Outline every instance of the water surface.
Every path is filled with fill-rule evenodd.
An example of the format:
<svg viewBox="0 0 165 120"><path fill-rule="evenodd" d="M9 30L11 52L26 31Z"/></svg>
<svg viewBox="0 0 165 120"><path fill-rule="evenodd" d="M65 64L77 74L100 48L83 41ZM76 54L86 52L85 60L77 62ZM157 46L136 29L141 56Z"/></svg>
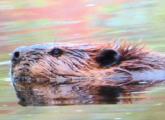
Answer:
<svg viewBox="0 0 165 120"><path fill-rule="evenodd" d="M165 52L165 21L165 5L163 0L85 0L61 0L57 1L53 0L12 0L1 0L0 3L0 119L3 120L57 120L161 120L165 119L165 90L164 85L157 86L146 91L143 94L139 93L134 93L135 95L132 102L104 105L87 105L65 106L41 107L23 107L17 104L17 99L9 77L10 65L10 54L12 50L19 46L25 45L29 45L37 43L54 42L58 42L62 41L69 42L75 42L84 41L82 42L108 41L116 39L126 39L132 41L141 41L146 43L153 51Z"/></svg>

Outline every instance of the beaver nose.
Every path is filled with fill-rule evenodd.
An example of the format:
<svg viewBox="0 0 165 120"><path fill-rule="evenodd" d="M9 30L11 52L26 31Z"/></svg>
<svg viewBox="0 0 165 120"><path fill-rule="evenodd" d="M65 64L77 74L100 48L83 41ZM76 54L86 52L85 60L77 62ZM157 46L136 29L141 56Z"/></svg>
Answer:
<svg viewBox="0 0 165 120"><path fill-rule="evenodd" d="M21 55L19 51L15 51L13 54L12 59L12 61L18 61L20 59Z"/></svg>

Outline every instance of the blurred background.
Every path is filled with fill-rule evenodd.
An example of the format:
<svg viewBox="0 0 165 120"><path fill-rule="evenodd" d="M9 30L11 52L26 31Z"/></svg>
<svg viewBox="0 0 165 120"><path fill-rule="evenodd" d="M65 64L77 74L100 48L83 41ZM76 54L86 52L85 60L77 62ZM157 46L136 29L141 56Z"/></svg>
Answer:
<svg viewBox="0 0 165 120"><path fill-rule="evenodd" d="M47 108L33 107L23 108L17 105L17 100L14 91L10 82L9 71L10 61L10 53L18 46L49 42L58 42L62 41L69 42L77 42L82 41L87 42L104 41L108 41L116 39L126 39L132 41L143 41L153 50L161 52L165 52L165 0L0 0L0 119L3 120L9 119L10 120L22 120L45 119L43 120L52 119L57 120L61 119L68 120L86 119L99 120L140 120L161 120L165 119L165 96L164 94L165 90L163 86L148 91L149 100L135 104L121 105L123 104L115 105L95 105L90 107L86 106L55 107Z"/></svg>

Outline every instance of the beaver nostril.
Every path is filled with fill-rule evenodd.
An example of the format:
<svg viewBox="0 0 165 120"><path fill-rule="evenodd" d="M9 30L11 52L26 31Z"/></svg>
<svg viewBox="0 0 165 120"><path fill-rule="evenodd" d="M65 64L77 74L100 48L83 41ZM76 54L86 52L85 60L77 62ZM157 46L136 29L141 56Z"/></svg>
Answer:
<svg viewBox="0 0 165 120"><path fill-rule="evenodd" d="M14 55L15 58L19 58L20 54L19 52L15 52Z"/></svg>
<svg viewBox="0 0 165 120"><path fill-rule="evenodd" d="M16 51L17 52L14 52L13 56L13 60L16 60L20 58L20 52Z"/></svg>

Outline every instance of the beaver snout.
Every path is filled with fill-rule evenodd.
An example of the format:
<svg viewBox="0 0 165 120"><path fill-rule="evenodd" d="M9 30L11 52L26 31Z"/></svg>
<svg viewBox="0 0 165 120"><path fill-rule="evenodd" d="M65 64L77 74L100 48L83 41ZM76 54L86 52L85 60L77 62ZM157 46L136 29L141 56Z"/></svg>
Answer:
<svg viewBox="0 0 165 120"><path fill-rule="evenodd" d="M13 52L11 60L13 65L15 65L19 63L21 61L22 57L22 53L21 52L17 50L18 51L15 51Z"/></svg>
<svg viewBox="0 0 165 120"><path fill-rule="evenodd" d="M28 47L20 47L16 49L15 49L12 54L12 59L11 57L12 62L18 62L21 58L21 56L22 58L25 51L27 48Z"/></svg>

